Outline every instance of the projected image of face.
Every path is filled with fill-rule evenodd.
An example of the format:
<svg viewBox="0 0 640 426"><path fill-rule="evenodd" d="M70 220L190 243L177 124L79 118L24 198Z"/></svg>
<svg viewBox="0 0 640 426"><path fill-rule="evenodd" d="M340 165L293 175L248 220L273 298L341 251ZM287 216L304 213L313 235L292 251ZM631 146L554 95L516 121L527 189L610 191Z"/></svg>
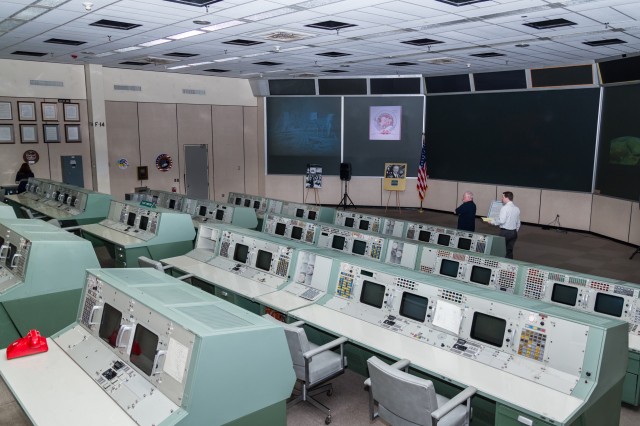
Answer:
<svg viewBox="0 0 640 426"><path fill-rule="evenodd" d="M611 164L634 166L640 164L640 138L631 136L625 136L616 138L610 141L610 149L609 156Z"/></svg>
<svg viewBox="0 0 640 426"><path fill-rule="evenodd" d="M314 270L315 264L315 255L308 253L303 253L302 256L301 263L299 267L298 272L296 276L296 282L301 284L310 285L312 281L313 277Z"/></svg>
<svg viewBox="0 0 640 426"><path fill-rule="evenodd" d="M404 243L395 241L392 244L392 246L390 254L390 263L396 264L400 264L402 259L402 255L404 247Z"/></svg>

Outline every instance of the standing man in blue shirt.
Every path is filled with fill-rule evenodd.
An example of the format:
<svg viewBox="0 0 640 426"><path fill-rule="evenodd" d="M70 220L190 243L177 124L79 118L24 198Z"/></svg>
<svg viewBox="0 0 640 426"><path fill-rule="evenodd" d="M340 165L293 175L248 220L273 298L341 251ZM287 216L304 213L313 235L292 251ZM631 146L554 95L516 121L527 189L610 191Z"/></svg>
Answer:
<svg viewBox="0 0 640 426"><path fill-rule="evenodd" d="M494 224L500 227L500 235L505 238L506 246L506 258L513 259L513 248L518 237L518 233L521 224L520 219L520 210L513 202L513 193L509 191L505 191L502 195L502 201L503 205L499 213L499 219Z"/></svg>
<svg viewBox="0 0 640 426"><path fill-rule="evenodd" d="M475 230L476 209L476 205L473 200L473 193L467 190L464 194L462 199L463 203L455 209L455 213L459 216L457 228L463 230L474 232Z"/></svg>

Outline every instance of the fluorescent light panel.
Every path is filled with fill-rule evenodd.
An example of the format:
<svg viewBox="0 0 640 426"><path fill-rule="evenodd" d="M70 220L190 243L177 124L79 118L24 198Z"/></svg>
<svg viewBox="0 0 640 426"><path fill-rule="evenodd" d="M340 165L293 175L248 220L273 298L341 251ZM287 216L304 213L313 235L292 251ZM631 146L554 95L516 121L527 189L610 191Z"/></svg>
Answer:
<svg viewBox="0 0 640 426"><path fill-rule="evenodd" d="M159 39L155 40L144 43L139 44L139 46L146 47L150 47L162 44L169 42L173 41L172 40L166 39Z"/></svg>
<svg viewBox="0 0 640 426"><path fill-rule="evenodd" d="M180 66L169 67L166 69L171 70L187 68L190 66L188 65L178 65Z"/></svg>
<svg viewBox="0 0 640 426"><path fill-rule="evenodd" d="M12 18L20 20L31 20L50 10L51 9L39 7L28 7L15 14Z"/></svg>
<svg viewBox="0 0 640 426"><path fill-rule="evenodd" d="M229 58L225 58L212 61L216 63L222 62L233 61L231 60L241 59L238 57L227 57Z"/></svg>
<svg viewBox="0 0 640 426"><path fill-rule="evenodd" d="M141 47L137 46L130 46L132 47L127 47L118 49L114 49L114 52L121 53L137 50L141 49Z"/></svg>
<svg viewBox="0 0 640 426"><path fill-rule="evenodd" d="M70 0L41 0L34 5L36 6L52 7L56 7L60 5L69 1Z"/></svg>
<svg viewBox="0 0 640 426"><path fill-rule="evenodd" d="M210 26L202 27L201 30L211 32L243 24L245 23L244 21L234 20L230 20L232 21L221 22L223 23L215 24Z"/></svg>
<svg viewBox="0 0 640 426"><path fill-rule="evenodd" d="M199 35L203 34L206 32L199 30L193 30L181 33L171 36L166 37L169 39L175 40L179 40Z"/></svg>

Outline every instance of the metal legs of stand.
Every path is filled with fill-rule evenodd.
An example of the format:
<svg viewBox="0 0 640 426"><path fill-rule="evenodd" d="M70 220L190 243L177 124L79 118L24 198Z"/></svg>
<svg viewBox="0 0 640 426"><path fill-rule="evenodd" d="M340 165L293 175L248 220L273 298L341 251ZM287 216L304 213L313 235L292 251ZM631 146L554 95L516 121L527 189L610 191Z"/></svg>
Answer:
<svg viewBox="0 0 640 426"><path fill-rule="evenodd" d="M341 200L337 207L339 209L341 206L345 211L347 207L352 206L353 208L357 208L353 202L348 194L348 181L344 180L346 181L343 181L344 185L344 192Z"/></svg>

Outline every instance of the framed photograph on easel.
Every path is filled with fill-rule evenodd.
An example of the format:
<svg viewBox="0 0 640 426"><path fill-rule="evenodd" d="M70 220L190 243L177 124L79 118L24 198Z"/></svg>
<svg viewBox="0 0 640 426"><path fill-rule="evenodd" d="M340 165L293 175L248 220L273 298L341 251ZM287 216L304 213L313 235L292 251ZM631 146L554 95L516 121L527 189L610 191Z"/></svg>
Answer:
<svg viewBox="0 0 640 426"><path fill-rule="evenodd" d="M404 191L406 188L406 177L407 163L385 163L384 178L384 189L390 191Z"/></svg>

